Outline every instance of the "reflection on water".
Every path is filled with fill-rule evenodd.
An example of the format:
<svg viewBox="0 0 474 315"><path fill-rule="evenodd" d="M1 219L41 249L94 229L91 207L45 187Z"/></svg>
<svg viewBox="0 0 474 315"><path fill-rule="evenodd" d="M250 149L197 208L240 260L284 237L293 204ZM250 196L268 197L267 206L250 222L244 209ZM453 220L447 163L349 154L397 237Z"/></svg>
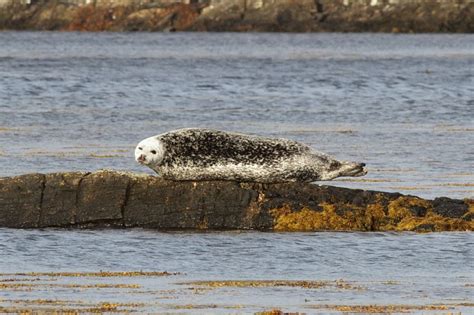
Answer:
<svg viewBox="0 0 474 315"><path fill-rule="evenodd" d="M0 177L24 173L109 168L148 172L133 161L133 147L143 138L175 128L199 126L296 139L342 159L366 162L369 167L367 181L336 181L335 185L402 192L428 197L444 195L459 198L473 197L474 167L473 135L474 127L474 35L299 34L159 34L155 33L109 34L2 32L0 38Z"/></svg>

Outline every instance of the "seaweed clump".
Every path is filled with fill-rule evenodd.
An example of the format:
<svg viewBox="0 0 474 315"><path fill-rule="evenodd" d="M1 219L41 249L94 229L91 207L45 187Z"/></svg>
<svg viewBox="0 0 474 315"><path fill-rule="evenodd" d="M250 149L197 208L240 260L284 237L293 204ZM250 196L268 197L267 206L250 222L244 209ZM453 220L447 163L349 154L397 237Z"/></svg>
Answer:
<svg viewBox="0 0 474 315"><path fill-rule="evenodd" d="M388 216L390 221L386 228L390 230L401 231L470 231L474 230L474 222L471 220L465 220L462 218L456 218L444 217L434 212L432 204L429 201L413 197L400 197L388 204Z"/></svg>
<svg viewBox="0 0 474 315"><path fill-rule="evenodd" d="M324 203L320 205L323 211L316 211L305 207L299 211L294 211L287 205L281 208L270 210L275 219L274 229L280 231L349 231L353 230L366 231L378 230L381 221L385 215L382 207L375 205L370 205L365 208L356 206L348 205L339 206L334 204Z"/></svg>
<svg viewBox="0 0 474 315"><path fill-rule="evenodd" d="M474 204L470 203L469 211L461 218L444 217L434 212L432 202L417 197L403 196L393 200L387 200L378 195L375 202L364 207L351 204L337 204L323 203L319 205L321 210L316 210L305 207L296 212L288 205L270 210L274 220L274 230L281 231L413 231L420 232L443 231L474 231L474 223L472 219L474 212Z"/></svg>
<svg viewBox="0 0 474 315"><path fill-rule="evenodd" d="M345 313L382 314L403 313L410 313L414 311L442 311L449 310L453 308L453 306L444 305L440 304L441 305L321 305L313 306L313 308L318 309L334 310Z"/></svg>
<svg viewBox="0 0 474 315"><path fill-rule="evenodd" d="M281 310L277 309L273 309L271 310L267 310L260 312L256 312L255 315L297 315L304 314L306 313L292 312L285 312Z"/></svg>

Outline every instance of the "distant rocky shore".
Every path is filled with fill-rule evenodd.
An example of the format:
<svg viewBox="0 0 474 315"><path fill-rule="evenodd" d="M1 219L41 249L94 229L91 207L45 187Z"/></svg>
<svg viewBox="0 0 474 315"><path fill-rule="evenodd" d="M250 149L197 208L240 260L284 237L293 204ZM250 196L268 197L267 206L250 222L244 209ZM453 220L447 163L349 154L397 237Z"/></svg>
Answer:
<svg viewBox="0 0 474 315"><path fill-rule="evenodd" d="M395 193L362 190L302 183L285 183L265 184L249 182L245 183L230 181L168 181L155 176L109 171L92 172L70 172L46 174L29 174L13 177L0 178L0 227L21 228L65 227L141 227L170 230L175 229L217 230L246 229L269 231L416 231L420 232L435 231L474 231L474 200L459 200L442 197L431 200Z"/></svg>
<svg viewBox="0 0 474 315"><path fill-rule="evenodd" d="M472 33L474 29L474 2L466 0L427 1L419 0L404 1L400 0L285 0L276 1L272 0L184 1L180 2L166 1L131 2L126 6L124 1L111 1L100 4L95 1L87 1L76 4L78 0L16 1L0 0L0 30L49 30L72 31L211 31L268 32L408 32L445 32Z"/></svg>

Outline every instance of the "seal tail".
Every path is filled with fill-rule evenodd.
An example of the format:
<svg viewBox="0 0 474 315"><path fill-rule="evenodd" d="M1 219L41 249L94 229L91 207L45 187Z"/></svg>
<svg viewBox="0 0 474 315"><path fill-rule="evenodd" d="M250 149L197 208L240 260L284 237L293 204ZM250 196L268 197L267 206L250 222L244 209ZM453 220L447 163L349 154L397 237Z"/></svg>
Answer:
<svg viewBox="0 0 474 315"><path fill-rule="evenodd" d="M331 180L335 178L343 176L356 177L363 176L367 174L367 170L365 167L366 163L357 163L345 161L340 161L342 162L339 162L338 168L334 170L332 170L326 174L323 175L321 179L324 180Z"/></svg>

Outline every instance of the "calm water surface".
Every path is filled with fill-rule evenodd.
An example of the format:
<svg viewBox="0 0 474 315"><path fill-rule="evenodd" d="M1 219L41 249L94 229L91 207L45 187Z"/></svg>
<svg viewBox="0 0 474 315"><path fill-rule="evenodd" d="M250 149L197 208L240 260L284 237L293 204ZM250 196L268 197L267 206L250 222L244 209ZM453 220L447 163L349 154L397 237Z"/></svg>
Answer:
<svg viewBox="0 0 474 315"><path fill-rule="evenodd" d="M341 186L403 192L430 198L442 195L457 198L474 197L474 35L266 34L101 34L0 32L0 177L25 173L109 168L149 173L133 161L133 147L143 138L172 129L184 127L207 127L299 140L339 158L368 163L369 175L354 181L341 179L330 183ZM277 306L291 311L318 312L318 304L446 304L473 303L473 256L474 235L470 233L404 234L378 233L204 233L162 233L144 230L0 230L0 283L39 283L34 287L8 287L0 290L0 306L17 306L35 299L54 299L91 302L110 301L141 302L140 311L178 311L189 304L202 306L185 312L247 313ZM196 289L196 285L182 284L187 281L209 279L343 280L351 283L353 289L340 289L332 285L316 289L285 287ZM11 275L19 272L94 271L135 270L178 272L182 274L161 278L116 278L106 279ZM137 284L140 288L76 289L59 285L104 283ZM473 308L456 306L455 312L474 313Z"/></svg>
<svg viewBox="0 0 474 315"><path fill-rule="evenodd" d="M163 278L117 278L101 280L106 283L140 284L141 288L114 290L52 288L32 291L8 290L0 291L3 298L9 300L50 298L89 301L143 302L151 309L165 309L188 304L205 305L217 305L217 310L227 312L225 307L242 306L241 313L275 307L316 313L313 307L326 304L407 304L424 305L441 303L450 305L472 303L473 284L474 235L470 233L397 234L387 233L269 233L247 232L193 233L162 233L144 230L108 230L86 231L62 230L20 230L0 229L0 249L2 256L0 263L0 280L18 277L4 274L25 271L82 271L165 270L182 274ZM314 289L283 287L254 289L225 287L192 294L190 290L196 286L182 283L194 280L248 280L342 280L359 288L353 289L338 289L330 286ZM39 277L36 284L97 283L95 278L77 279Z"/></svg>
<svg viewBox="0 0 474 315"><path fill-rule="evenodd" d="M404 192L431 198L441 195L460 198L474 197L474 35L300 34L235 34L91 33L1 32L0 40L0 177L25 173L110 168L149 172L133 161L133 147L143 138L180 127L208 127L299 140L341 159L355 160L367 163L370 174L355 181L340 179L334 185Z"/></svg>

